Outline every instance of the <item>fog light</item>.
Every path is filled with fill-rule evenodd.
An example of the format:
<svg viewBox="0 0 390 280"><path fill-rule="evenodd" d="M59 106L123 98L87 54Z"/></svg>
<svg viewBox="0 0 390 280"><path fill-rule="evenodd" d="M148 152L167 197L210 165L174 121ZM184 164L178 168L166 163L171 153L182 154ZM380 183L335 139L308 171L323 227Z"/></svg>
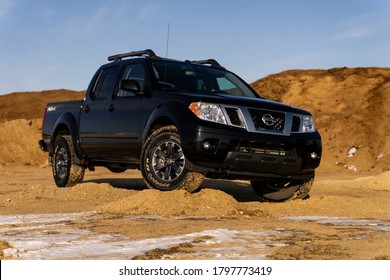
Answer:
<svg viewBox="0 0 390 280"><path fill-rule="evenodd" d="M314 159L318 159L319 158L317 154L318 153L312 152L310 155L310 156L314 161Z"/></svg>
<svg viewBox="0 0 390 280"><path fill-rule="evenodd" d="M203 150L208 153L214 153L218 150L219 144L219 139L209 138L203 140L201 144L202 150Z"/></svg>
<svg viewBox="0 0 390 280"><path fill-rule="evenodd" d="M212 145L208 142L207 141L202 143L204 149L207 150L211 149L212 147Z"/></svg>

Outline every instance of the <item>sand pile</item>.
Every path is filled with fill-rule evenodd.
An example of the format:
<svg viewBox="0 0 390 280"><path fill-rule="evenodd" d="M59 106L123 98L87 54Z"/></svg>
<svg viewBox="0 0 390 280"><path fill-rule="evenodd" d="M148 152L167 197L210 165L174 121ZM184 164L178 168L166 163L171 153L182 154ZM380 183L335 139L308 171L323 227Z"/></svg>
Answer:
<svg viewBox="0 0 390 280"><path fill-rule="evenodd" d="M10 121L4 123L0 123L0 166L21 166L23 165L40 166L47 164L47 154L43 153L38 146L38 140L41 139L41 133L40 129L42 120L29 120L19 119Z"/></svg>
<svg viewBox="0 0 390 280"><path fill-rule="evenodd" d="M45 107L47 103L52 102L71 100L79 100L83 99L84 95L84 91L74 91L68 90L61 89L57 90L50 90L38 92L18 92L5 95L0 95L0 122L4 122L9 121L16 119L35 119L42 118Z"/></svg>
<svg viewBox="0 0 390 280"><path fill-rule="evenodd" d="M47 103L60 101L82 99L84 95L84 91L74 91L62 90L52 90L37 92L20 92L4 95L0 95L0 166L20 166L24 165L41 166L47 164L47 155L40 150L37 143L41 136L41 128L44 109Z"/></svg>
<svg viewBox="0 0 390 280"><path fill-rule="evenodd" d="M372 176L355 179L360 182L355 185L363 187L364 188L370 189L379 190L384 192L384 195L388 196L389 198L390 199L390 194L387 193L390 191L390 171L389 171L381 173L375 176ZM388 209L390 209L390 204L387 208Z"/></svg>
<svg viewBox="0 0 390 280"><path fill-rule="evenodd" d="M219 190L208 189L204 189L197 193L191 194L183 190L179 190L168 192L163 192L156 190L145 190L137 192L127 197L101 206L98 210L105 212L119 214L144 215L173 216L215 216L222 217L242 215L248 214L240 203L231 196L224 192Z"/></svg>
<svg viewBox="0 0 390 280"><path fill-rule="evenodd" d="M131 190L125 189L113 188L111 184L105 183L83 183L70 188L57 188L54 184L54 180L53 183L48 185L32 184L25 184L18 198L25 200L34 200L43 198L63 200L66 201L74 201L97 200L106 198L110 200L115 199L119 199L129 195L129 193L136 192Z"/></svg>

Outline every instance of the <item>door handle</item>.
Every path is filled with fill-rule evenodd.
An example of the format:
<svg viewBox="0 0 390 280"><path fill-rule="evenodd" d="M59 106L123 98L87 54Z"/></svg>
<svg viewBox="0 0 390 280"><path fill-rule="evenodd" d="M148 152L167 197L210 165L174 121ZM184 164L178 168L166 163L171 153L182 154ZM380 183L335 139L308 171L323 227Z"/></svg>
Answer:
<svg viewBox="0 0 390 280"><path fill-rule="evenodd" d="M107 110L111 112L115 110L115 108L114 104L110 104L107 108Z"/></svg>
<svg viewBox="0 0 390 280"><path fill-rule="evenodd" d="M87 104L83 110L87 113L90 111L90 106L88 105Z"/></svg>

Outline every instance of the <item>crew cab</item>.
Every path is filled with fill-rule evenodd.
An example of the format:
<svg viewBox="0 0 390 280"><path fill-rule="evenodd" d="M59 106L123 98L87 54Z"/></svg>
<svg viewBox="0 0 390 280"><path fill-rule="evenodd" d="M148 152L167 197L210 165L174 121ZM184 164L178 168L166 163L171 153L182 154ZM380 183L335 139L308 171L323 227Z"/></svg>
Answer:
<svg viewBox="0 0 390 280"><path fill-rule="evenodd" d="M114 172L122 172L128 169L140 169L145 183L150 188L166 191L182 188L192 193L199 188L204 178L249 180L254 190L262 200L277 201L307 197L315 176L315 169L319 166L322 152L321 138L311 115L308 111L263 98L238 76L224 68L214 59L191 61L182 61L159 57L151 49L108 56L109 63L100 67L92 78L83 100L52 103L46 105L41 139L39 145L43 151L48 152L49 161L52 166L54 181L58 187L70 187L83 181L85 169L94 170L95 166L103 166Z"/></svg>

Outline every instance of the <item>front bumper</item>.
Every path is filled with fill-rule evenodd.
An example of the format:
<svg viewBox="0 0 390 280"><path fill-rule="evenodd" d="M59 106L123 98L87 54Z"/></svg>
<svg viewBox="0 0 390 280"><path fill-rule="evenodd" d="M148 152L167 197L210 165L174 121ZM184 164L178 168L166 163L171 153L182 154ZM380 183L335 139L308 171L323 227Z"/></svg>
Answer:
<svg viewBox="0 0 390 280"><path fill-rule="evenodd" d="M289 135L277 135L247 132L243 130L227 128L216 125L212 128L199 126L197 128L187 129L181 134L183 150L188 161L186 166L189 170L206 173L208 177L222 178L249 179L267 177L300 178L314 177L314 170L319 166L322 152L322 144L319 132L309 133L293 133Z"/></svg>

